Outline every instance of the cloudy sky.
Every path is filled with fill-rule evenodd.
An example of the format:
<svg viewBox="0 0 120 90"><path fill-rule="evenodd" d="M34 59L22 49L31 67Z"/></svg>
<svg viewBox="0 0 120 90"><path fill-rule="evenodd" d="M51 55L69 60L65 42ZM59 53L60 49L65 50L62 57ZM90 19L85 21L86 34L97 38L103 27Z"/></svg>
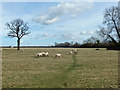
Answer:
<svg viewBox="0 0 120 90"><path fill-rule="evenodd" d="M31 33L31 34L27 36L24 36L21 40L21 45L54 45L55 42L67 42L65 41L72 42L77 42L82 43L83 41L91 36L96 35L95 31L97 30L99 25L101 25L101 24L103 20L103 16L105 9L110 7L113 6L117 6L117 2L80 2L74 3L76 2L71 3L63 2L65 3L55 2L10 2L6 2L2 3L2 30L0 34L1 37L2 35L2 45L5 46L15 46L16 44L16 38L11 38L7 36L7 34L9 31L10 30L6 29L5 23L13 20L19 18L23 19L26 23L27 21L30 28L29 30Z"/></svg>

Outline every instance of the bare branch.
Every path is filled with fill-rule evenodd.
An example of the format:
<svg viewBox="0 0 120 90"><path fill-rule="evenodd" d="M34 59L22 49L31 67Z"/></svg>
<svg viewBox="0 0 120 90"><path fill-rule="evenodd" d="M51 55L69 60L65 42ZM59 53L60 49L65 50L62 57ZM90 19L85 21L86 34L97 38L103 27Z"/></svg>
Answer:
<svg viewBox="0 0 120 90"><path fill-rule="evenodd" d="M109 39L114 42L114 43L117 47L119 45L116 43L120 42L120 32L118 22L119 22L118 13L118 7L116 7L112 6L114 7L108 8L106 9L104 15L104 19L102 28L100 28L100 32L98 33L103 37L101 38L105 38L105 40L109 40Z"/></svg>
<svg viewBox="0 0 120 90"><path fill-rule="evenodd" d="M17 36L12 34L8 34L8 36L13 37L17 37Z"/></svg>
<svg viewBox="0 0 120 90"><path fill-rule="evenodd" d="M29 32L21 34L20 38L21 38L26 35L30 34L32 32Z"/></svg>
<svg viewBox="0 0 120 90"><path fill-rule="evenodd" d="M29 27L26 25L29 23L24 23L24 21L20 19L16 19L10 22L11 23L6 23L6 25L10 30L9 34L11 34L7 36L12 36L16 37L21 38L25 35L27 35L31 33L29 32L28 31Z"/></svg>

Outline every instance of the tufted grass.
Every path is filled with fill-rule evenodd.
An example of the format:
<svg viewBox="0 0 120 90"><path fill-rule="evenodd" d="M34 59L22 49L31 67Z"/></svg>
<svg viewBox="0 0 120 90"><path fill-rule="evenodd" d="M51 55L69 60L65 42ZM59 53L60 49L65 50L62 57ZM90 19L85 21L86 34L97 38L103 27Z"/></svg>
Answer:
<svg viewBox="0 0 120 90"><path fill-rule="evenodd" d="M4 48L2 52L2 87L5 88L118 88L118 51L116 51L110 50L110 51L103 48L97 51L96 50L95 48L89 49L90 48L85 49L85 48L78 49L78 53L70 55L69 52L72 48L50 48L47 50L47 48L24 48L24 52L20 51L18 51L15 49L10 49ZM41 51L48 51L49 53L49 57L43 57L37 58L36 55L39 52L43 52ZM59 58L55 58L54 55L57 53L61 53L63 57Z"/></svg>

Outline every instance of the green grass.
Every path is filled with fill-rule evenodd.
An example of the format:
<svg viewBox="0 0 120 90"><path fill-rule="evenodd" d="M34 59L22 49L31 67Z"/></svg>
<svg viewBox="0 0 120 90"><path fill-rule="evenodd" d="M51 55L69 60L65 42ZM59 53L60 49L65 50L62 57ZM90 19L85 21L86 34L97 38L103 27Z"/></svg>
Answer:
<svg viewBox="0 0 120 90"><path fill-rule="evenodd" d="M118 88L118 51L111 51L103 49L99 49L101 50L97 51L94 49L87 49L81 48L83 49L78 49L78 53L70 55L69 52L72 49L66 48L59 48L61 49L56 48L52 49L52 51L46 49L40 48L31 48L29 49L24 49L24 52L18 51L15 49L3 49L2 56L2 87L5 88L54 88ZM49 57L43 57L37 58L36 55L38 52L42 52L43 51L47 51L51 53L49 53ZM63 57L59 58L56 58L53 56L57 53L61 53Z"/></svg>

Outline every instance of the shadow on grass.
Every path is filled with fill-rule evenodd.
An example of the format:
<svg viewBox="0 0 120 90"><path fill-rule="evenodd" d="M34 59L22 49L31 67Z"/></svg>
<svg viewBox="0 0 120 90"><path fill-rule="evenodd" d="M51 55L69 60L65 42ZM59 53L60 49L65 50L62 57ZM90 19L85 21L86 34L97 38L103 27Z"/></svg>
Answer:
<svg viewBox="0 0 120 90"><path fill-rule="evenodd" d="M35 58L40 58L37 56L32 56Z"/></svg>
<svg viewBox="0 0 120 90"><path fill-rule="evenodd" d="M35 56L31 56L38 59L44 57L45 58L50 56L40 56L42 57Z"/></svg>

